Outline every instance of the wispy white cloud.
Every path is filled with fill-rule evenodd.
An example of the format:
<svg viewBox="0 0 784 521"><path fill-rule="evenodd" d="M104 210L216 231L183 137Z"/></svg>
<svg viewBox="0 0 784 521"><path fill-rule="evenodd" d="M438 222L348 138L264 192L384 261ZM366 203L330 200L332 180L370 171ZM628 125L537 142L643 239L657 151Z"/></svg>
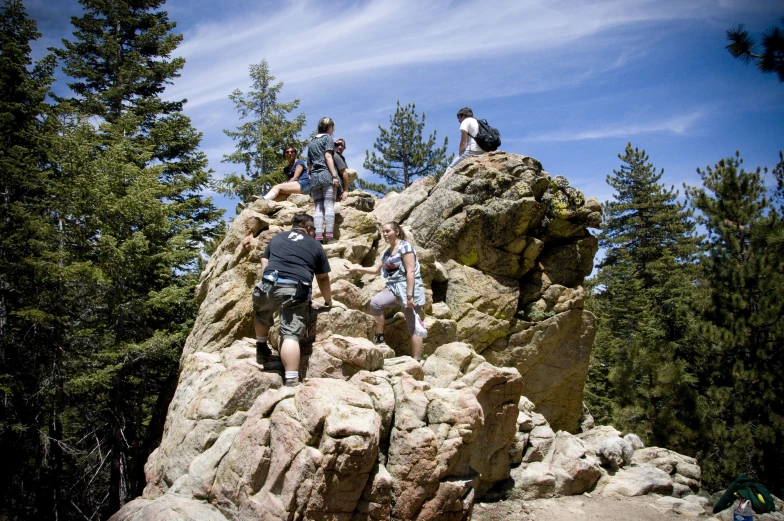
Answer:
<svg viewBox="0 0 784 521"><path fill-rule="evenodd" d="M634 117L634 122L609 123L595 128L576 130L565 130L532 134L520 139L520 141L559 142L590 140L620 137L624 138L643 134L664 133L678 135L686 135L695 127L696 123L708 115L708 111L704 109L697 109L685 114L674 116L670 118L639 122L638 117Z"/></svg>
<svg viewBox="0 0 784 521"><path fill-rule="evenodd" d="M689 18L703 15L705 7L716 2L707 0L686 2L643 0L608 0L596 2L517 0L494 2L490 9L473 2L455 2L440 0L424 3L411 0L376 0L362 4L353 3L337 8L331 3L297 0L282 3L271 13L268 4L263 12L253 12L251 7L232 19L200 24L185 32L185 43L177 50L188 62L182 77L166 94L173 99L187 98L191 107L224 99L236 87L248 84L248 65L266 58L278 77L284 78L288 87L303 84L299 90L318 89L324 80L339 80L345 84L378 71L388 71L426 63L436 67L451 63L477 65L486 60L516 54L531 57L546 57L555 49L565 49L590 61L575 43L613 28L647 22ZM621 56L615 66L624 64ZM584 70L593 69L588 61Z"/></svg>

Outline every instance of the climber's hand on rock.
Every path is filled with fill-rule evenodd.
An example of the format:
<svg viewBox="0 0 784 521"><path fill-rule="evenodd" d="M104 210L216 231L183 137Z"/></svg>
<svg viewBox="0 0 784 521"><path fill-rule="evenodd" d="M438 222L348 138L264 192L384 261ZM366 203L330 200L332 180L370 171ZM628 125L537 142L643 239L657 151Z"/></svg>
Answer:
<svg viewBox="0 0 784 521"><path fill-rule="evenodd" d="M240 244L240 246L244 249L250 248L253 240L253 234L249 234L243 238Z"/></svg>

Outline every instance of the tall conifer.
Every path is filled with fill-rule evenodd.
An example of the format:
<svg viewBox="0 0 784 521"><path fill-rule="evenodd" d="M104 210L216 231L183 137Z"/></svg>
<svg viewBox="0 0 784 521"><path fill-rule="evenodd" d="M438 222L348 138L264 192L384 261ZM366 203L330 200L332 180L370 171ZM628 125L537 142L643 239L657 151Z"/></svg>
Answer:
<svg viewBox="0 0 784 521"><path fill-rule="evenodd" d="M58 51L77 97L61 105L63 111L75 105L77 116L62 118L58 139L51 148L53 170L63 179L50 212L58 218L56 243L64 245L55 256L44 259L54 273L61 273L61 301L66 307L67 335L63 340L61 372L66 383L62 390L69 404L68 422L63 426L63 443L73 443L62 478L74 492L73 504L83 512L111 514L127 499L140 493L144 485L143 465L162 433L162 422L176 379L179 354L197 309L193 294L202 245L221 231L216 222L221 213L201 193L211 179L205 154L199 150L201 136L181 112L183 102L162 101L159 96L183 66L183 59L170 57L182 37L173 33L174 25L160 8L164 1L80 0L86 13L73 19L75 41L64 41L64 49ZM108 497L95 496L96 482L108 491Z"/></svg>
<svg viewBox="0 0 784 521"><path fill-rule="evenodd" d="M47 130L45 125L48 108L45 99L53 78L54 59L50 56L33 65L30 42L40 37L35 22L28 18L21 0L5 0L0 8L0 197L0 451L3 455L3 471L0 475L0 517L19 518L35 518L39 512L50 516L54 506L61 498L62 489L56 479L62 463L62 451L49 443L47 436L56 435L60 427L57 412L52 405L51 387L42 388L57 357L52 325L39 305L43 299L44 275L36 270L35 261L52 246L41 240L52 229L43 209L49 183L44 168Z"/></svg>
<svg viewBox="0 0 784 521"><path fill-rule="evenodd" d="M784 372L784 260L770 234L783 226L781 215L769 200L760 169L749 171L743 170L741 157L737 154L703 170L698 170L703 182L703 187L687 188L687 194L693 207L699 211L699 221L707 231L707 254L699 261L704 274L706 299L697 303L704 323L701 332L707 342L707 350L699 366L700 387L705 389L704 404L707 427L701 448L705 481L711 488L725 485L740 473L758 476L776 493L780 493L784 486L779 464L784 459L784 381L781 377Z"/></svg>
<svg viewBox="0 0 784 521"><path fill-rule="evenodd" d="M437 147L437 134L435 130L425 141L422 136L425 123L425 114L418 115L412 102L403 107L398 100L395 113L390 116L389 130L379 126L379 134L374 144L375 150L380 153L366 151L364 167L387 183L391 189L405 189L418 177L429 175L439 176L445 170L452 158L446 155L448 138L444 139L443 146ZM365 183L360 185L375 191L382 186Z"/></svg>
<svg viewBox="0 0 784 521"><path fill-rule="evenodd" d="M225 156L223 162L244 165L244 173L231 173L215 184L216 191L248 201L252 195L259 195L265 182L275 184L286 180L282 170L287 164L283 156L283 150L287 147L294 147L302 153L306 142L298 138L305 125L306 117L304 113L300 113L290 121L287 116L299 106L300 100L296 99L290 102L279 102L278 98L283 86L282 82L274 83L275 77L271 75L266 59L257 64L250 65L250 74L252 81L252 90L246 93L238 89L229 96L233 102L242 119L248 120L234 131L224 130L225 134L237 142L235 151Z"/></svg>
<svg viewBox="0 0 784 521"><path fill-rule="evenodd" d="M663 172L655 169L644 152L628 144L623 155L618 156L624 164L607 177L607 183L615 189L614 199L604 204L604 220L600 243L607 253L597 277L597 291L593 304L599 323L587 396L597 397L601 391L609 395L599 404L598 415L613 421L622 429L636 432L650 443L682 449L694 435L695 421L693 378L691 374L688 310L692 279L690 272L696 251L696 240L689 210L677 201L677 193L659 183Z"/></svg>

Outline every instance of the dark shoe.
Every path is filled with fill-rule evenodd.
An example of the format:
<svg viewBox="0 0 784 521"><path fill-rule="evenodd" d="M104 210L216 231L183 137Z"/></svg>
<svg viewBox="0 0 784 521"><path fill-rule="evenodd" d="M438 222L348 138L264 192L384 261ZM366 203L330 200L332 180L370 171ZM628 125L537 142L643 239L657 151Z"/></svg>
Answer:
<svg viewBox="0 0 784 521"><path fill-rule="evenodd" d="M273 358L271 350L266 342L256 342L256 363L262 365L271 361L272 357Z"/></svg>
<svg viewBox="0 0 784 521"><path fill-rule="evenodd" d="M272 189L272 186L270 182L265 182L262 188L262 197L266 196L268 192Z"/></svg>
<svg viewBox="0 0 784 521"><path fill-rule="evenodd" d="M384 334L375 334L374 339L374 343L377 344L385 344L385 341Z"/></svg>
<svg viewBox="0 0 784 521"><path fill-rule="evenodd" d="M284 384L282 384L286 387L296 387L300 385L301 385L301 383L298 377L294 378L284 378Z"/></svg>

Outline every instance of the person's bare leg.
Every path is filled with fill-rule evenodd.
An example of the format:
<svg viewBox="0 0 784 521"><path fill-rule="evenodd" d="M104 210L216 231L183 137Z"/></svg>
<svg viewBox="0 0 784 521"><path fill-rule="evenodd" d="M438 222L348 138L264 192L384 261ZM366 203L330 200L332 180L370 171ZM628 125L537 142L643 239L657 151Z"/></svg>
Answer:
<svg viewBox="0 0 784 521"><path fill-rule="evenodd" d="M384 332L385 318L383 314L382 315L374 316L373 317L375 321L376 325L375 326L375 333L378 334L383 334Z"/></svg>
<svg viewBox="0 0 784 521"><path fill-rule="evenodd" d="M286 371L298 371L300 362L300 349L299 342L289 338L285 338L281 344L280 353L282 362Z"/></svg>
<svg viewBox="0 0 784 521"><path fill-rule="evenodd" d="M413 335L411 336L412 356L419 361L422 357L422 352L423 338L418 336Z"/></svg>
<svg viewBox="0 0 784 521"><path fill-rule="evenodd" d="M286 200L289 196L289 195L301 193L301 187L298 181L292 181L275 185L265 197L265 199L272 200L278 202Z"/></svg>

